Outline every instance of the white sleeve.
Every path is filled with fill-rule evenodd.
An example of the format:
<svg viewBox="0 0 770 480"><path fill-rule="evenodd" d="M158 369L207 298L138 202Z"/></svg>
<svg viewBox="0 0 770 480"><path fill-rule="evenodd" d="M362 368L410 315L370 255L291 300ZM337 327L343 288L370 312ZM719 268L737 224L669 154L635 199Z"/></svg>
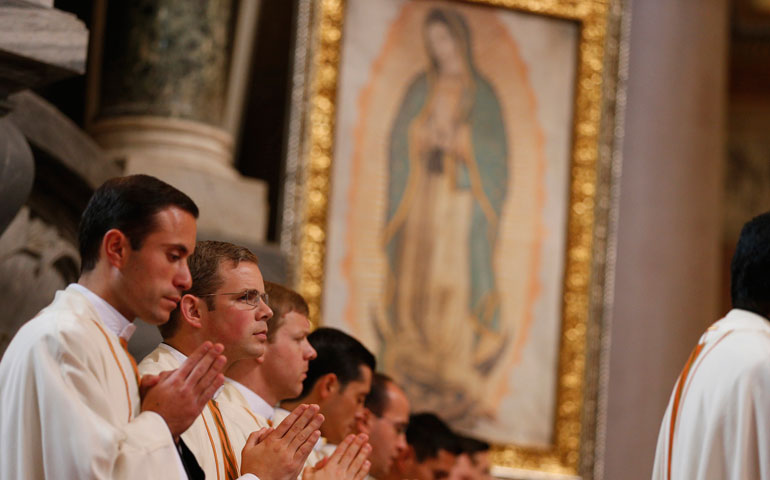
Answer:
<svg viewBox="0 0 770 480"><path fill-rule="evenodd" d="M15 357L0 368L0 382L2 386L0 433L4 442L14 442L16 452L24 452L20 457L7 452L0 454L0 478L82 478L103 479L180 478L176 448L165 421L156 413L144 412L130 419L130 414L121 399L128 395L125 391L111 392L101 383L105 377L114 373L111 355L106 361L100 356L98 347L80 345L79 338L68 339L44 334L21 345L11 353ZM127 381L135 382L132 375Z"/></svg>

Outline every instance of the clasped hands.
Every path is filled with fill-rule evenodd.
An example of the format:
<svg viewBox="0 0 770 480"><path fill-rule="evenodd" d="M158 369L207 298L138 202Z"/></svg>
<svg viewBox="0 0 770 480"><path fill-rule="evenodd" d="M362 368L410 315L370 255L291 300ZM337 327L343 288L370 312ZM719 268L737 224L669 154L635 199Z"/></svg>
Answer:
<svg viewBox="0 0 770 480"><path fill-rule="evenodd" d="M141 411L155 411L165 420L175 440L189 428L215 393L224 383L223 369L226 363L222 344L213 344L207 341L198 347L178 369L142 377L139 388L142 401ZM293 480L297 478L320 435L320 427L324 420L317 405L303 405L294 409L276 428L264 428L250 435L242 452L241 473L253 473L262 480ZM366 434L348 436L337 448L333 454L313 467L304 468L303 475L304 480L363 480L369 472L370 463L367 459L371 449Z"/></svg>
<svg viewBox="0 0 770 480"><path fill-rule="evenodd" d="M302 404L297 407L275 428L264 428L251 434L242 452L241 473L253 473L263 480L295 480L302 470L304 480L362 480L369 471L370 464L367 459L371 449L366 435L350 435L340 444L332 455L315 466L302 469L314 446L320 437L319 429L324 419L318 412L319 406Z"/></svg>

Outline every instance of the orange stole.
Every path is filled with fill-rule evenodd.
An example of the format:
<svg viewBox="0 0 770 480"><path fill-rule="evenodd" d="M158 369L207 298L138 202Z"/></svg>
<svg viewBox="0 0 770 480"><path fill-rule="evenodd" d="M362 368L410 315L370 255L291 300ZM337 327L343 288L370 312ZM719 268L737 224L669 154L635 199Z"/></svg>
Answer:
<svg viewBox="0 0 770 480"><path fill-rule="evenodd" d="M672 406L672 412L669 433L668 455L667 466L667 479L671 480L671 470L673 445L675 426L679 408L682 398L684 387L688 376L693 365L705 346L705 343L699 343L691 353L680 375L677 385ZM709 353L718 344L733 331L729 331L713 342L709 349Z"/></svg>
<svg viewBox="0 0 770 480"><path fill-rule="evenodd" d="M213 398L208 404L214 420L221 442L225 468L225 473L227 480L236 480L239 476L239 471L228 435L224 423L220 410L216 401Z"/></svg>
<svg viewBox="0 0 770 480"><path fill-rule="evenodd" d="M133 412L130 392L128 383L125 372L124 372L111 341L106 331L98 321L92 319L93 322L102 334L109 348L123 379L127 398L128 410L128 421L130 422L133 416ZM126 350L126 354L127 354L134 367L135 374L137 379L137 386L139 386L139 379L138 372L135 361L128 351ZM124 349L126 349L124 343L126 341L120 338L120 342Z"/></svg>
<svg viewBox="0 0 770 480"><path fill-rule="evenodd" d="M141 385L141 377L138 370L137 364L134 357L129 353L127 346L127 341L123 338L119 336L119 340L121 345L128 357L130 361L138 386Z"/></svg>
<svg viewBox="0 0 770 480"><path fill-rule="evenodd" d="M669 437L667 471L667 478L671 480L671 470L674 430L683 388L690 370L693 364L705 345L700 342L691 353L679 377L672 407L672 411L669 435Z"/></svg>

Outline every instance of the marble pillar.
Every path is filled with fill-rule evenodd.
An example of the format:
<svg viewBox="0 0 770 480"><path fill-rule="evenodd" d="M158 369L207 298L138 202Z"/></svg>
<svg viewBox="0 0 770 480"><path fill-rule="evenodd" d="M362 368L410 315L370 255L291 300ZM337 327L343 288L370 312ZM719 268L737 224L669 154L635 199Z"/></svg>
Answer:
<svg viewBox="0 0 770 480"><path fill-rule="evenodd" d="M603 479L649 480L660 423L677 376L702 331L722 314L719 307L722 185L725 144L725 121L728 1L724 0L645 0L632 3L628 90L619 210L615 294L612 316Z"/></svg>
<svg viewBox="0 0 770 480"><path fill-rule="evenodd" d="M247 71L234 63L242 60L239 49L248 48L238 44L237 28L255 28L255 10L252 25L243 25L234 1L139 0L131 2L101 1L97 3L89 76L87 115L87 130L108 154L124 164L126 173L147 173L158 177L185 191L198 203L201 213L198 226L201 237L218 238L253 245L264 241L267 227L267 186L261 181L240 176L233 166L233 131L229 127L235 106L228 99L242 92L233 91L233 75L245 75Z"/></svg>

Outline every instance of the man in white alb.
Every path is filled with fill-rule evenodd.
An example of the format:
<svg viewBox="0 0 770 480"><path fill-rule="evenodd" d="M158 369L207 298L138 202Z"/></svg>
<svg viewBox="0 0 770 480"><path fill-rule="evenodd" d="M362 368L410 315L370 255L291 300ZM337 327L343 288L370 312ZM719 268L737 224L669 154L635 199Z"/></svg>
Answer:
<svg viewBox="0 0 770 480"><path fill-rule="evenodd" d="M137 175L109 180L95 192L84 211L79 228L79 242L82 265L79 281L58 292L52 303L22 327L11 342L0 364L0 478L5 480L55 478L125 479L180 478L201 473L193 458L176 440L189 426L224 380L221 372L225 362L221 345L202 344L178 370L138 379L132 357L124 350L136 316L156 325L165 322L191 281L186 259L194 247L198 209L189 197L154 177Z"/></svg>
<svg viewBox="0 0 770 480"><path fill-rule="evenodd" d="M316 352L310 344L307 338L311 330L308 305L302 296L292 290L272 282L265 282L265 288L268 298L268 304L274 314L268 321L267 342L264 356L236 363L226 371L226 382L234 386L247 401L251 410L264 418L272 420L277 406L281 400L296 398L302 391L302 383L307 374L309 361L316 357Z"/></svg>
<svg viewBox="0 0 770 480"><path fill-rule="evenodd" d="M188 261L193 284L184 291L178 309L173 312L170 321L160 327L164 341L139 364L141 374L152 374L175 367L185 361L186 356L201 342L209 341L222 343L227 361L226 369L236 361L258 357L263 354L267 336L267 320L273 315L266 302L265 287L256 256L246 248L219 241L199 241ZM262 480L296 478L320 434L318 428L323 420L316 406L301 405L282 425L276 425L275 431L262 431L250 454L242 450L250 433L270 427L266 419L255 415L243 416L247 403L240 398L240 394L231 385L225 385L223 390L212 399L183 438L195 455L208 478L233 480L243 475L253 474ZM250 429L241 435L239 420L248 422ZM221 402L223 396L230 396L231 402Z"/></svg>
<svg viewBox="0 0 770 480"><path fill-rule="evenodd" d="M276 406L281 400L297 397L301 392L304 379L308 370L308 362L316 357L316 353L307 338L311 330L308 305L302 296L292 290L272 282L265 282L265 289L273 315L268 321L267 343L263 357L237 362L227 370L226 382L238 390L254 415L274 420ZM369 463L364 461L369 452L365 436L348 438L347 448L340 449L337 461L330 460L317 470L313 468L322 459L315 449L307 458L304 466L314 471L303 475L305 480L327 478L337 480L361 478L368 471ZM246 418L236 423L242 427L250 425ZM343 456L346 450L353 452L358 449L356 456ZM223 403L231 397L223 395Z"/></svg>
<svg viewBox="0 0 770 480"><path fill-rule="evenodd" d="M733 308L726 316L708 328L691 354L675 385L660 429L652 478L658 480L755 479L770 480L770 320L770 213L764 213L744 225L731 265L731 292Z"/></svg>
<svg viewBox="0 0 770 480"><path fill-rule="evenodd" d="M302 383L307 374L309 361L316 357L316 353L307 338L311 330L308 305L302 296L294 291L275 283L265 282L268 303L274 314L268 321L267 343L264 355L259 358L238 362L228 369L226 381L240 392L252 411L268 419L273 420L276 407L281 400L296 398L302 391ZM319 452L314 449L306 460L306 465L313 466L322 459Z"/></svg>

